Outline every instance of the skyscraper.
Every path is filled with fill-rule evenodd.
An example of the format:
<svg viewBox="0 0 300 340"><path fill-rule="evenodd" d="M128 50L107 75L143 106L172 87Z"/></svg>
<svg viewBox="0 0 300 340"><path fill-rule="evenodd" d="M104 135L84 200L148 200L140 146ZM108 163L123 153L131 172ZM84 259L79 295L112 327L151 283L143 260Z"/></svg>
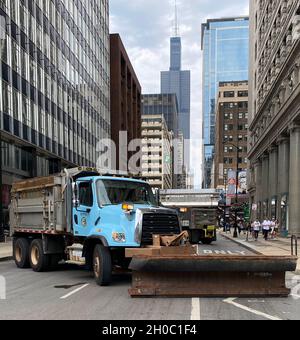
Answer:
<svg viewBox="0 0 300 340"><path fill-rule="evenodd" d="M190 84L191 78L190 71L183 71L181 64L181 52L182 54L181 37L173 37L170 41L171 45L170 54L170 67L169 71L165 71L161 72L161 93L166 94L175 93L177 97L179 109L179 115L178 128L183 134L185 139L190 140Z"/></svg>
<svg viewBox="0 0 300 340"><path fill-rule="evenodd" d="M248 80L249 46L249 18L244 17L240 18L211 19L202 25L203 74L203 109L202 107L203 123L204 153L204 188L210 188L213 184L213 168L215 140L216 105L219 85L220 82L243 81Z"/></svg>
<svg viewBox="0 0 300 340"><path fill-rule="evenodd" d="M0 173L3 184L0 189L5 217L9 201L9 194L12 183L20 179L38 176L45 176L60 171L64 168L78 165L89 166L97 166L97 141L103 138L110 138L110 114L109 25L109 0L97 1L58 1L0 1L1 54L0 97L1 169ZM3 214L0 205L1 223Z"/></svg>

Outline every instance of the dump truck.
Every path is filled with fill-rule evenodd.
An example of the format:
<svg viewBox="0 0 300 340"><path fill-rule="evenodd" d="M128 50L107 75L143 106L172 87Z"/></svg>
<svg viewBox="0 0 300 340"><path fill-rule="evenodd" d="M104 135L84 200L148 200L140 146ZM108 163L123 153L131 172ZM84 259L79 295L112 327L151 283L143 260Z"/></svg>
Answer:
<svg viewBox="0 0 300 340"><path fill-rule="evenodd" d="M296 271L297 257L269 257L257 255L249 256L228 256L218 255L204 256L199 253L199 245L190 244L189 233L181 229L179 217L176 210L161 207L149 184L139 179L135 179L124 174L108 174L98 169L81 167L64 171L60 174L42 178L29 179L14 184L12 190L12 201L10 207L10 226L13 239L13 253L16 265L20 268L32 268L35 273L55 269L60 262L84 267L93 271L97 284L101 286L110 285L114 268L124 268L132 271L132 287L128 290L131 297L154 297L163 296L174 297L219 296L288 296L290 292L285 283L285 275L287 271Z"/></svg>
<svg viewBox="0 0 300 340"><path fill-rule="evenodd" d="M20 268L26 268L30 267L36 272L40 272L55 268L58 263L62 261L71 264L88 267L94 271L96 282L101 286L110 285L112 278L112 270L116 267L128 268L130 261L125 255L125 249L145 247L152 244L153 235L178 235L181 231L180 223L176 211L160 207L150 186L145 182L119 173L113 175L97 169L81 167L64 171L60 174L42 178L29 179L14 184L12 190L12 200L10 208L10 226L13 239L13 254L16 265Z"/></svg>
<svg viewBox="0 0 300 340"><path fill-rule="evenodd" d="M177 210L183 230L189 232L190 243L195 244L202 243L208 245L217 240L218 218L218 205L220 194L215 190L162 190L159 194L163 206Z"/></svg>

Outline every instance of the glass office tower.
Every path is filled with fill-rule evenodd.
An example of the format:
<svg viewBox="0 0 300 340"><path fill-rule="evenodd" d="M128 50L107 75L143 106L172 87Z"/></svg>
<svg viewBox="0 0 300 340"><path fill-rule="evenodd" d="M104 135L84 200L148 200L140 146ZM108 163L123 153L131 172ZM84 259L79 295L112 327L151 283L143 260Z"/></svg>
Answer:
<svg viewBox="0 0 300 340"><path fill-rule="evenodd" d="M203 74L203 109L202 107L203 123L204 153L204 181L203 185L205 189L213 186L212 173L214 159L215 141L216 101L217 102L219 82L242 81L248 80L249 48L249 18L227 18L225 19L213 19L202 25Z"/></svg>
<svg viewBox="0 0 300 340"><path fill-rule="evenodd" d="M110 113L109 22L109 4L108 0L0 0L0 22L1 28L0 44L1 48L0 95L0 120L2 155L2 170L3 188L2 192L4 208L8 206L11 183L19 179L46 175L57 172L66 167L81 165L86 166L95 166L97 161L97 140L110 137Z"/></svg>
<svg viewBox="0 0 300 340"><path fill-rule="evenodd" d="M190 86L191 78L190 71L183 71L181 64L181 52L182 54L181 37L173 37L170 41L171 45L170 52L170 70L168 71L161 72L161 94L168 94L173 93L177 95L178 104L179 108L179 115L178 128L183 134L185 139L188 140L190 139L190 109L191 91Z"/></svg>

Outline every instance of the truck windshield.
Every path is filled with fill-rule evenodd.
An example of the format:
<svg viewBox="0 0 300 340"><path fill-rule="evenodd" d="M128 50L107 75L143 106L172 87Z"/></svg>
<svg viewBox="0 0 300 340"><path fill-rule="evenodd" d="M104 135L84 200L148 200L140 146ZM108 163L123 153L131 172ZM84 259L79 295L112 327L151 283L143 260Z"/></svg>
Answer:
<svg viewBox="0 0 300 340"><path fill-rule="evenodd" d="M123 203L127 203L157 206L156 202L150 186L146 183L142 183L118 180L98 180L97 183L97 191L99 203L101 206L114 205L118 205Z"/></svg>

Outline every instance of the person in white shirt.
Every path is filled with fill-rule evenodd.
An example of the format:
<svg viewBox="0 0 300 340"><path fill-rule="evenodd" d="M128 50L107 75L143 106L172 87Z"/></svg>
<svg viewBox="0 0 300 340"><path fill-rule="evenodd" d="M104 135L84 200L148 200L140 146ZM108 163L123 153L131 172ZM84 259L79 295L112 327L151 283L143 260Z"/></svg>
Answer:
<svg viewBox="0 0 300 340"><path fill-rule="evenodd" d="M269 231L270 233L271 227L271 221L269 219L265 219L263 223L262 224L263 233L264 237L265 240L268 241Z"/></svg>
<svg viewBox="0 0 300 340"><path fill-rule="evenodd" d="M254 235L255 241L258 241L259 234L261 229L261 223L257 220L256 219L252 226Z"/></svg>
<svg viewBox="0 0 300 340"><path fill-rule="evenodd" d="M277 223L274 217L271 222L271 238L274 240L276 237L276 229Z"/></svg>

